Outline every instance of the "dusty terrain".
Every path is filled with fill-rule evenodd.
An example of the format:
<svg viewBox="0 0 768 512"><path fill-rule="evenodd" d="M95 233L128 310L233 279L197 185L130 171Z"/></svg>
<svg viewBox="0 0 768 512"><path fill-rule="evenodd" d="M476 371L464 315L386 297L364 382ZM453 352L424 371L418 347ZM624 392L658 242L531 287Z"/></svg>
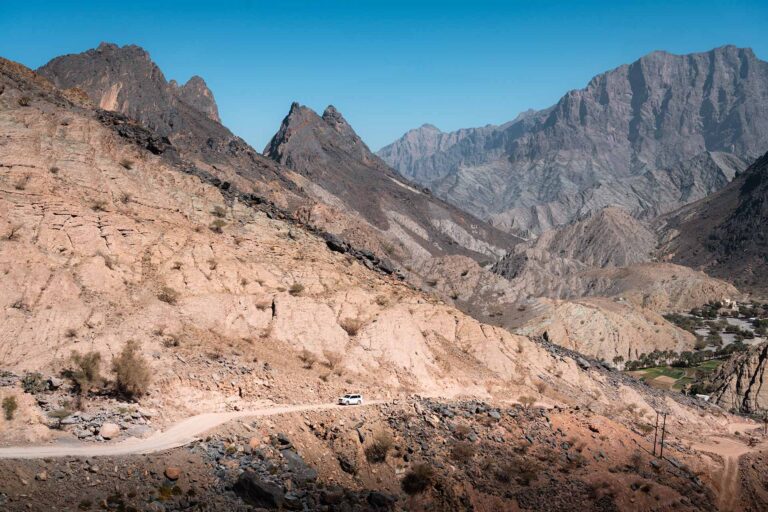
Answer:
<svg viewBox="0 0 768 512"><path fill-rule="evenodd" d="M212 154L192 162L174 144L126 118L98 110L77 91L61 91L23 67L0 60L0 322L0 399L15 398L18 408L0 419L0 443L6 447L41 445L63 455L58 446L84 442L103 457L0 462L0 503L10 510L57 508L246 509L268 499L299 511L344 504L347 510L535 509L546 496L555 510L568 510L574 499L591 510L635 510L637 506L705 510L734 492L718 486L719 468L690 447L697 438L726 435L734 417L699 400L654 390L577 353L469 316L440 295L451 282L425 280L422 291L403 279L386 262L320 230L250 189L242 176L230 182L210 173ZM147 391L133 402L114 392L111 363L131 339L139 342L153 376ZM617 323L657 322L653 307L662 309L684 294L675 285L662 288L639 314L635 300L589 299ZM469 258L453 256L448 270L468 279L472 293L493 293L512 283L477 266L460 270ZM104 382L79 392L70 374L73 353L99 353ZM165 440L152 448L171 448L230 416L235 420L201 441L154 455L118 455L117 447ZM653 462L647 454L656 410L669 411L667 447L674 460ZM337 412L328 406L339 393L360 389L373 406ZM580 338L599 331L605 320L590 320L582 333L562 320L560 329L576 336L560 343L582 349ZM365 451L384 429L393 439L384 456L369 456ZM511 309L504 314L534 317L541 305ZM244 417L271 407L286 413L244 421ZM276 188L274 199L296 200L297 193ZM256 160L258 169L278 173L284 168ZM620 351L640 350L631 339L621 339ZM567 315L569 323L583 318L579 311ZM415 393L435 401L412 398Z"/></svg>
<svg viewBox="0 0 768 512"><path fill-rule="evenodd" d="M43 496L56 496L63 510L91 510L105 505L165 510L208 507L247 510L245 502L270 509L273 502L292 510L333 510L340 506L353 510L541 510L541 499L546 500L548 510L636 510L645 508L687 510L732 510L729 504L738 502L738 495L719 495L711 488L739 492L736 454L760 453L737 441L723 422L719 436L691 448L690 431L670 422L664 461L649 454L654 433L632 426L644 415L628 406L612 420L584 409L565 407L546 408L467 401L451 402L417 399L366 407L285 413L254 418L246 414L185 446L146 456L111 456L85 459L70 457L42 460L0 461L0 472L12 475L0 496L7 510L40 509L45 502ZM417 467L430 468L425 488L409 492L399 483ZM700 453L721 454L727 461L725 474L720 473L715 460ZM89 486L72 485L84 474Z"/></svg>

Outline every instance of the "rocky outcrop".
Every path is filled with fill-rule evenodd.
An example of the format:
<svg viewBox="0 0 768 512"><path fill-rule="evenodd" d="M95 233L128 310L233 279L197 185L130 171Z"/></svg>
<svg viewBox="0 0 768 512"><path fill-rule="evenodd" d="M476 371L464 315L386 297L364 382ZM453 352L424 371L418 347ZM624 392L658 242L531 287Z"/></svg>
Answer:
<svg viewBox="0 0 768 512"><path fill-rule="evenodd" d="M768 268L765 256L768 251L768 240L765 235L765 227L768 222L768 154L765 154L721 191L660 219L655 223L662 240L662 245L659 251L660 257L671 261L703 270L710 274L733 282L745 291L764 292L768 289L764 276Z"/></svg>
<svg viewBox="0 0 768 512"><path fill-rule="evenodd" d="M265 155L286 166L311 183L307 190L318 200L345 210L368 224L370 233L393 245L391 254L397 256L396 247L402 248L401 260L412 260L428 255L465 254L479 259L494 260L503 255L508 248L521 240L498 230L431 195L426 191L405 180L371 152L337 109L330 105L320 116L307 107L294 103L280 128L265 149Z"/></svg>
<svg viewBox="0 0 768 512"><path fill-rule="evenodd" d="M586 88L569 92L553 107L500 126L490 126L444 134L429 125L413 131L378 153L382 158L408 178L430 188L435 194L507 229L529 229L537 233L610 205L619 206L638 217L650 217L672 210L722 188L750 160L762 154L768 144L768 64L756 58L751 50L725 46L708 52L681 56L657 51L592 79Z"/></svg>
<svg viewBox="0 0 768 512"><path fill-rule="evenodd" d="M37 70L39 74L51 80L58 88L65 89L76 87L84 92L102 109L120 112L140 121L153 130L165 135L184 129L184 124L190 123L190 107L214 121L219 122L218 112L213 95L201 78L196 76L180 87L175 81L168 82L160 69L145 50L135 45L119 46L103 42L99 47L82 53L57 57Z"/></svg>
<svg viewBox="0 0 768 512"><path fill-rule="evenodd" d="M168 138L184 159L215 175L220 180L239 185L244 190L254 191L284 206L301 203L303 198L294 183L271 161L265 158L221 124L213 95L201 78L193 77L183 86L167 81L164 75L145 50L135 45L120 46L103 42L98 48L79 53L57 57L36 71L60 89L74 89L85 94L94 105L104 110L121 113L159 136Z"/></svg>
<svg viewBox="0 0 768 512"><path fill-rule="evenodd" d="M768 359L768 342L751 347L745 352L735 354L727 361L720 366L709 380L708 385L712 395L711 400L726 409L746 413L754 413L768 409L768 387L764 387L764 383L768 377L767 371Z"/></svg>
<svg viewBox="0 0 768 512"><path fill-rule="evenodd" d="M221 122L218 111L218 108L212 92L208 87L203 78L195 75L188 80L184 85L180 86L172 79L170 85L174 88L174 92L179 99L201 112L205 114L212 120L216 122Z"/></svg>

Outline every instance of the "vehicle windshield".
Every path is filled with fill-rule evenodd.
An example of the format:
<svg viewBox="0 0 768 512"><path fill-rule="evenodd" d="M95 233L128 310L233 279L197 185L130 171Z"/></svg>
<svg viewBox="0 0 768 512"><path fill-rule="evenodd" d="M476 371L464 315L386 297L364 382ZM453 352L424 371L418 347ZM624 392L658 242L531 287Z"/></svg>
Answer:
<svg viewBox="0 0 768 512"><path fill-rule="evenodd" d="M353 396L349 394L345 394L344 397L345 398L350 398Z"/></svg>

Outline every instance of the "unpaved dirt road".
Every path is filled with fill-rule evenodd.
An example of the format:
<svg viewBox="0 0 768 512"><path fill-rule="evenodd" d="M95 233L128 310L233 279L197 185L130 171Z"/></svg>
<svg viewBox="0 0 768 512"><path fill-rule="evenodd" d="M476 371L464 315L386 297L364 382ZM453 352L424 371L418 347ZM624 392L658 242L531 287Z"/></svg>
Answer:
<svg viewBox="0 0 768 512"><path fill-rule="evenodd" d="M724 465L720 480L718 500L718 510L722 512L736 512L740 510L739 506L741 494L739 478L739 459L743 455L761 448L761 446L750 447L742 441L724 437L710 437L706 442L692 445L695 450L716 454L723 458ZM729 425L728 431L732 434L737 431L744 432L758 428L758 425L751 423L736 423Z"/></svg>
<svg viewBox="0 0 768 512"><path fill-rule="evenodd" d="M241 418L269 416L297 412L337 409L342 407L334 404L306 404L304 405L276 406L245 411L231 412L205 413L190 417L175 424L165 430L145 439L129 439L121 442L100 444L82 443L57 444L0 448L0 459L33 459L63 457L80 457L117 456L158 452L185 445L193 441L201 434L229 421ZM368 401L362 406L377 405L384 401Z"/></svg>

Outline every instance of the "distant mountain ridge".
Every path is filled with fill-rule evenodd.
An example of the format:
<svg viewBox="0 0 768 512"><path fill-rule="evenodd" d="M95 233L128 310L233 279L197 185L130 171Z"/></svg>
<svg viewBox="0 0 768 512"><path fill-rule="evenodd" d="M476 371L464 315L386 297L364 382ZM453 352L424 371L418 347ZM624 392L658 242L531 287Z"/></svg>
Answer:
<svg viewBox="0 0 768 512"><path fill-rule="evenodd" d="M726 46L706 52L680 56L658 51L593 78L584 89L567 92L556 105L506 124L444 133L429 125L413 130L377 153L404 176L431 189L433 193L503 228L529 229L537 233L608 206L619 206L640 218L650 218L673 210L722 188L734 175L768 148L768 63L758 59L751 50Z"/></svg>

